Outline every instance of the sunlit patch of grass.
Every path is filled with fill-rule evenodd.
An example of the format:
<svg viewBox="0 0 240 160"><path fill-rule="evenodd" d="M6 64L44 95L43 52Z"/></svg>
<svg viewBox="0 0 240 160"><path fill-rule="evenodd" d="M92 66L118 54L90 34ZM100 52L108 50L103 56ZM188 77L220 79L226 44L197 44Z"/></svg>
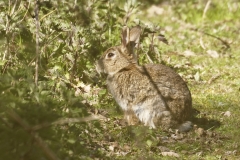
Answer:
<svg viewBox="0 0 240 160"><path fill-rule="evenodd" d="M142 21L152 21L161 25L171 45L160 45L159 48L162 52L162 59L170 66L175 67L175 70L183 76L188 82L189 87L192 93L193 101L193 107L200 112L195 119L205 118L207 123L198 125L217 133L216 142L204 145L204 141L195 140L190 143L184 143L178 142L166 146L182 154L182 158L199 159L235 159L240 157L239 149L240 145L239 139L240 135L240 109L239 111L240 104L239 100L240 92L240 43L239 30L240 24L239 19L240 15L239 2L231 0L224 0L220 2L216 0L212 0L207 9L205 8L208 1L189 1L185 3L179 1L174 4L169 5L165 4L161 6L164 10L162 15L149 18L142 17ZM194 55L189 57L182 54L186 50L192 51ZM212 57L207 50L214 50L219 55L216 57ZM198 138L195 133L191 133L190 138ZM200 78L197 80L194 76L198 71ZM206 137L205 142L209 139ZM205 14L203 9L206 9Z"/></svg>

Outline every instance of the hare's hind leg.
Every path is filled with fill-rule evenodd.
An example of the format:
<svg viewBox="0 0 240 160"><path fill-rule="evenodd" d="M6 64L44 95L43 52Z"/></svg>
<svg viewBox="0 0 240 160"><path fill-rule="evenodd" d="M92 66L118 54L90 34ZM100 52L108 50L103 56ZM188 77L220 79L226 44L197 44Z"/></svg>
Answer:
<svg viewBox="0 0 240 160"><path fill-rule="evenodd" d="M139 119L138 119L135 114L132 110L128 110L124 112L124 119L127 121L128 125L135 125L139 123Z"/></svg>
<svg viewBox="0 0 240 160"><path fill-rule="evenodd" d="M176 122L172 120L172 116L170 112L168 111L163 111L161 112L155 113L154 118L153 116L153 121L155 125L163 129L168 129Z"/></svg>

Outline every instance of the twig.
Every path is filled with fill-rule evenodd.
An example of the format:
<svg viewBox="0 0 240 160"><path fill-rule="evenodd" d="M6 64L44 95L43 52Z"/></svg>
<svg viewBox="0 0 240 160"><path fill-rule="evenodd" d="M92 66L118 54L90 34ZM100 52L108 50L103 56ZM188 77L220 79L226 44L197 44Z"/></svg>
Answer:
<svg viewBox="0 0 240 160"><path fill-rule="evenodd" d="M10 9L12 9L9 15L10 16L12 16L14 14L17 3L17 0L16 0L12 8ZM9 0L9 2L10 2L10 1Z"/></svg>
<svg viewBox="0 0 240 160"><path fill-rule="evenodd" d="M204 34L213 38L215 38L223 43L223 46L224 44L227 48L227 49L231 48L229 43L226 41L216 36L206 32L202 31L194 26L194 25L187 23L184 22L178 19L176 21L182 25L180 26L184 26L186 30L187 28L188 30L198 32ZM218 24L220 23L216 24L216 25L220 25Z"/></svg>
<svg viewBox="0 0 240 160"><path fill-rule="evenodd" d="M39 63L39 30L40 26L39 19L39 2L40 1L36 0L35 7L35 14L36 30L36 57L35 72L35 83L36 87L38 83L38 79Z"/></svg>
<svg viewBox="0 0 240 160"><path fill-rule="evenodd" d="M204 9L202 17L202 22L203 22L206 16L207 10L208 10L211 3L211 0L208 0L208 1ZM205 51L206 48L202 39L202 34L200 37L200 45Z"/></svg>
<svg viewBox="0 0 240 160"><path fill-rule="evenodd" d="M153 63L153 61L149 55L148 56L148 52L144 52L147 58L150 63ZM150 47L149 46L149 48L150 48Z"/></svg>
<svg viewBox="0 0 240 160"><path fill-rule="evenodd" d="M28 3L28 6L26 7L24 6L26 10L26 11L23 17L18 23L20 23L24 20L26 16L29 11L30 6L31 2L30 0Z"/></svg>
<svg viewBox="0 0 240 160"><path fill-rule="evenodd" d="M200 46L205 50L206 48L204 44L202 38L202 34L199 41L200 42Z"/></svg>
<svg viewBox="0 0 240 160"><path fill-rule="evenodd" d="M9 111L7 112L10 117L14 120L21 126L31 135L38 145L43 151L44 153L49 159L54 160L60 160L54 153L41 138L38 134L31 130L31 128L28 124L28 123L23 120L16 112L12 111Z"/></svg>
<svg viewBox="0 0 240 160"><path fill-rule="evenodd" d="M206 32L193 28L190 28L190 30L201 33L216 39L222 42L222 44L226 46L228 50L230 48L231 48L228 42L219 37L216 36Z"/></svg>
<svg viewBox="0 0 240 160"><path fill-rule="evenodd" d="M222 42L224 46L225 45L227 48L227 49L231 48L228 42L219 37L216 36L209 33L203 32L205 31L199 31L202 33L216 39Z"/></svg>
<svg viewBox="0 0 240 160"><path fill-rule="evenodd" d="M75 123L86 122L96 120L105 119L105 117L100 115L91 115L91 116L80 118L62 118L53 122L49 123L45 123L38 125L32 127L31 130L35 131L43 128L48 127L52 125L62 125L71 123Z"/></svg>
<svg viewBox="0 0 240 160"><path fill-rule="evenodd" d="M9 18L11 14L11 1L9 0L8 3L8 12L6 16L6 22L5 29L6 27L5 31L6 29L5 35L6 33L6 42L7 48L6 46L6 51L4 52L3 59L4 60L6 59L7 60L5 64L4 65L2 72L3 73L5 73L6 70L8 65L9 65L9 61L8 57L10 53L10 38L9 34L10 30L10 22Z"/></svg>
<svg viewBox="0 0 240 160"><path fill-rule="evenodd" d="M149 34L151 35L150 40L151 43L150 43L148 52L145 52L146 55L150 63L153 63L153 61L149 55L147 54L152 52L153 54L154 50L153 41L154 33L151 33L153 34Z"/></svg>
<svg viewBox="0 0 240 160"><path fill-rule="evenodd" d="M46 17L51 14L55 11L57 10L55 9L51 11L42 17L40 20L41 21Z"/></svg>
<svg viewBox="0 0 240 160"><path fill-rule="evenodd" d="M205 19L207 10L208 10L211 3L211 0L208 0L208 1L204 9L202 19L203 21Z"/></svg>
<svg viewBox="0 0 240 160"><path fill-rule="evenodd" d="M221 74L219 72L218 74L213 76L209 79L208 84L210 84L221 76Z"/></svg>

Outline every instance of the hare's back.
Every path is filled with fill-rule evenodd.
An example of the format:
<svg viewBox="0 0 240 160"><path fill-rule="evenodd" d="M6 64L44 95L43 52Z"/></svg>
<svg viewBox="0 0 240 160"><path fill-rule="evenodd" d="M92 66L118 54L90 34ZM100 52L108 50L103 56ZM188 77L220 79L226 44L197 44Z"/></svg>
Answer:
<svg viewBox="0 0 240 160"><path fill-rule="evenodd" d="M187 94L187 95L189 94L189 90L187 86L185 81L182 79L180 75L179 75L172 69L171 68L161 64L146 64L148 65L144 65L143 68L146 71L147 75L147 76L151 77L151 81L153 81L161 90L161 87L172 90L176 94L183 94L183 95Z"/></svg>
<svg viewBox="0 0 240 160"><path fill-rule="evenodd" d="M192 103L191 94L184 80L172 69L166 66L159 64L148 64L143 66L143 68L148 76L151 77L151 80L158 91L163 97L168 105L169 108L175 116L176 119L181 120L179 121L189 119L192 109Z"/></svg>

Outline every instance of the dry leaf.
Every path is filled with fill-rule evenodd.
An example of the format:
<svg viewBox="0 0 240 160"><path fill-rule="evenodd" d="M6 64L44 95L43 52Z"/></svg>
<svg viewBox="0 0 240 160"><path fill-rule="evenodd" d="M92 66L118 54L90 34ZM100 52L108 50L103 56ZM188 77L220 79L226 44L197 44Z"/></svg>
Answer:
<svg viewBox="0 0 240 160"><path fill-rule="evenodd" d="M124 151L130 151L131 149L132 148L128 145L124 145L123 147Z"/></svg>
<svg viewBox="0 0 240 160"><path fill-rule="evenodd" d="M171 134L171 138L175 139L176 140L180 140L184 138L183 134Z"/></svg>
<svg viewBox="0 0 240 160"><path fill-rule="evenodd" d="M158 40L168 45L169 44L168 41L163 34L158 34L157 39L158 37Z"/></svg>
<svg viewBox="0 0 240 160"><path fill-rule="evenodd" d="M148 7L147 14L148 12L148 17L153 17L154 16L163 14L164 10L164 9L155 5L152 5L149 9Z"/></svg>
<svg viewBox="0 0 240 160"><path fill-rule="evenodd" d="M231 112L230 111L226 111L223 115L229 117L231 116Z"/></svg>
<svg viewBox="0 0 240 160"><path fill-rule="evenodd" d="M169 152L170 150L170 149L164 146L158 146L158 149L162 152Z"/></svg>
<svg viewBox="0 0 240 160"><path fill-rule="evenodd" d="M189 50L184 51L181 55L185 56L186 57L190 57L195 56L197 55L193 52Z"/></svg>
<svg viewBox="0 0 240 160"><path fill-rule="evenodd" d="M236 155L237 154L237 150L233 150L235 151L226 151L225 154L228 155Z"/></svg>
<svg viewBox="0 0 240 160"><path fill-rule="evenodd" d="M196 81L200 81L200 75L198 71L194 76L194 78Z"/></svg>
<svg viewBox="0 0 240 160"><path fill-rule="evenodd" d="M129 153L131 152L127 152L119 151L120 152L116 152L115 154L121 156L125 156Z"/></svg>
<svg viewBox="0 0 240 160"><path fill-rule="evenodd" d="M209 79L208 84L210 84L215 80L221 76L221 74L219 72L218 74L213 76Z"/></svg>
<svg viewBox="0 0 240 160"><path fill-rule="evenodd" d="M180 157L179 154L178 154L174 152L170 152L172 151L168 152L161 152L162 155L165 156L178 157Z"/></svg>
<svg viewBox="0 0 240 160"><path fill-rule="evenodd" d="M207 54L213 58L219 58L219 55L217 51L211 50L207 50Z"/></svg>
<svg viewBox="0 0 240 160"><path fill-rule="evenodd" d="M109 150L111 151L114 151L114 146L109 146Z"/></svg>
<svg viewBox="0 0 240 160"><path fill-rule="evenodd" d="M204 129L203 128L199 128L196 130L195 131L196 134L197 132L198 136L202 137L202 136L206 135L206 133Z"/></svg>
<svg viewBox="0 0 240 160"><path fill-rule="evenodd" d="M86 93L90 93L91 89L90 83L89 85L85 85L84 88L83 88Z"/></svg>
<svg viewBox="0 0 240 160"><path fill-rule="evenodd" d="M81 90L78 88L76 88L75 92L75 96L79 96L81 94Z"/></svg>

